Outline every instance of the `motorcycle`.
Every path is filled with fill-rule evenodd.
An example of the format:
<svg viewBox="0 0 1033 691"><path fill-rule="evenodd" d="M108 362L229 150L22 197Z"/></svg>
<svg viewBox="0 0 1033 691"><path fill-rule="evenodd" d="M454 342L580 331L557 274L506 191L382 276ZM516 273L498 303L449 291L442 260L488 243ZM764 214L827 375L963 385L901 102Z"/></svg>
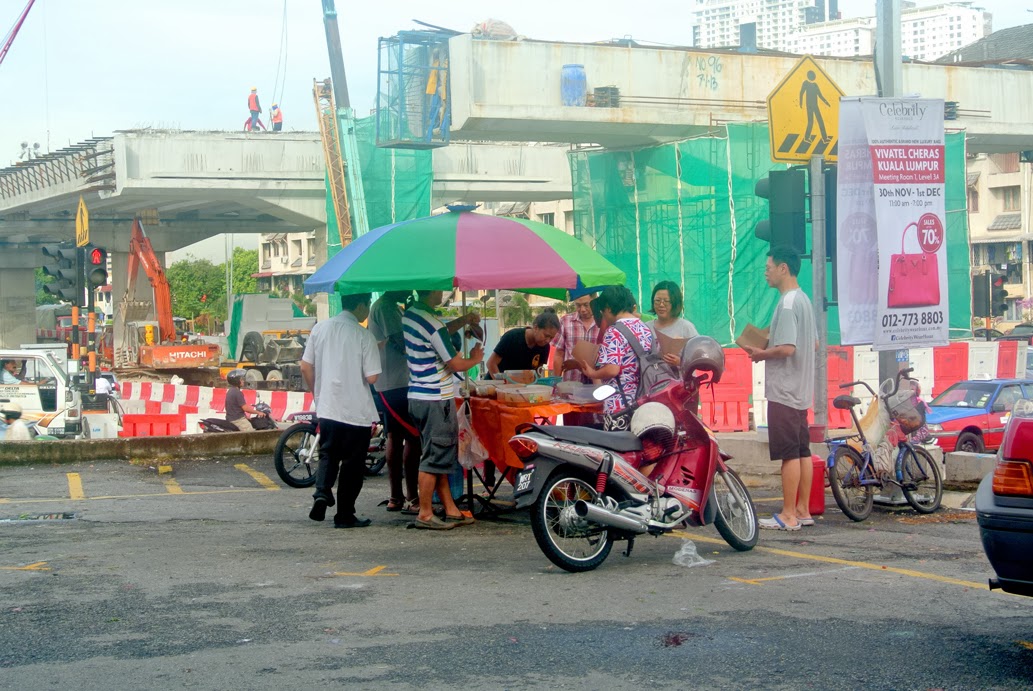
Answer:
<svg viewBox="0 0 1033 691"><path fill-rule="evenodd" d="M274 463L277 473L283 482L291 487L304 488L315 484L319 458L319 434L316 414L313 410L287 415L287 421L293 423L281 433L274 450ZM373 425L372 435L367 454L365 475L370 476L379 475L386 462L386 435L382 420Z"/></svg>
<svg viewBox="0 0 1033 691"><path fill-rule="evenodd" d="M202 433L219 433L236 432L240 431L236 426L225 419L221 418L204 418L197 421ZM276 424L272 419L272 410L268 403L260 402L255 404L255 409L266 415L258 416L248 418L255 430L263 430L276 429Z"/></svg>
<svg viewBox="0 0 1033 691"><path fill-rule="evenodd" d="M626 557L631 555L635 537L645 534L658 536L683 527L700 527L713 523L727 543L738 551L749 551L757 544L759 528L753 500L737 473L725 464L732 457L720 451L716 437L697 414L701 386L720 379L720 371L700 376L688 369L681 378L637 401L637 408L658 402L673 412L677 432L666 439L626 432L604 432L589 428L525 424L508 443L526 465L516 476L514 496L518 508L530 508L532 529L538 546L551 562L570 573L594 570L606 560L616 540L627 540ZM617 392L611 385L596 389L595 398L602 401Z"/></svg>

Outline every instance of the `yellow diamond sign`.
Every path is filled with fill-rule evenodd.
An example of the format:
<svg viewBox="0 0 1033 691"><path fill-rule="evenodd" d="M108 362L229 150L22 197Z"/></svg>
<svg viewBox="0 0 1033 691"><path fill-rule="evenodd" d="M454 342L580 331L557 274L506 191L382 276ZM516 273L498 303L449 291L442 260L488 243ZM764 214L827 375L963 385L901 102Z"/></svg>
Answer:
<svg viewBox="0 0 1033 691"><path fill-rule="evenodd" d="M76 247L83 247L89 244L89 213L81 195L80 197L75 220L76 232Z"/></svg>
<svg viewBox="0 0 1033 691"><path fill-rule="evenodd" d="M838 125L840 98L845 95L836 84L815 62L811 56L803 56L767 98L771 155L773 161L796 163L809 161L812 156L823 155L827 161L833 162L837 161L838 145Z"/></svg>

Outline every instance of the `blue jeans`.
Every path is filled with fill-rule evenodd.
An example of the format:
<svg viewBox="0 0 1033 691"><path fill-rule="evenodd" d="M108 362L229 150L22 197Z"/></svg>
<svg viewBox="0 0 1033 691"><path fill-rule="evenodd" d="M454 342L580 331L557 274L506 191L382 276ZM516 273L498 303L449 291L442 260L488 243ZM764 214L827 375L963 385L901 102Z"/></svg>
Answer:
<svg viewBox="0 0 1033 691"><path fill-rule="evenodd" d="M250 110L251 118L251 123L250 123L252 131L256 130L259 116L259 111Z"/></svg>

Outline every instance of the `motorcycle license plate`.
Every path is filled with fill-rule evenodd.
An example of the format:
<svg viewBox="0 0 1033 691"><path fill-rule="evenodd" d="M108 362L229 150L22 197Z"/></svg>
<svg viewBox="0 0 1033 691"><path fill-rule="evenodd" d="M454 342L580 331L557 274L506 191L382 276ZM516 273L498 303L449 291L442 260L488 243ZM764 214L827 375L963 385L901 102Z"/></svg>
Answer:
<svg viewBox="0 0 1033 691"><path fill-rule="evenodd" d="M294 416L294 422L314 422L316 418L315 413L302 413Z"/></svg>
<svg viewBox="0 0 1033 691"><path fill-rule="evenodd" d="M534 464L529 464L517 474L514 491L514 498L532 491L532 481L535 470Z"/></svg>

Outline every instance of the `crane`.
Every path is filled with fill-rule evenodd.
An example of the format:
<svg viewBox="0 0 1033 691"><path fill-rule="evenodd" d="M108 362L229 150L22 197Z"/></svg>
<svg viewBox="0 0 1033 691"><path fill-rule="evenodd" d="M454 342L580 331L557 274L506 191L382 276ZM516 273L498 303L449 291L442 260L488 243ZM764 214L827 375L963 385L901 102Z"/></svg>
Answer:
<svg viewBox="0 0 1033 691"><path fill-rule="evenodd" d="M29 0L29 1L13 27L7 35L3 44L0 48L0 63L1 65L7 54L35 1L36 0Z"/></svg>
<svg viewBox="0 0 1033 691"><path fill-rule="evenodd" d="M350 104L334 0L321 0L331 73L332 93L318 82L315 86L315 96L334 206L338 222L339 234L337 238L327 237L328 259L336 254L344 244L368 231L368 223L355 128L354 112ZM324 120L322 101L327 104L335 120L332 128ZM320 88L325 90L321 95Z"/></svg>

